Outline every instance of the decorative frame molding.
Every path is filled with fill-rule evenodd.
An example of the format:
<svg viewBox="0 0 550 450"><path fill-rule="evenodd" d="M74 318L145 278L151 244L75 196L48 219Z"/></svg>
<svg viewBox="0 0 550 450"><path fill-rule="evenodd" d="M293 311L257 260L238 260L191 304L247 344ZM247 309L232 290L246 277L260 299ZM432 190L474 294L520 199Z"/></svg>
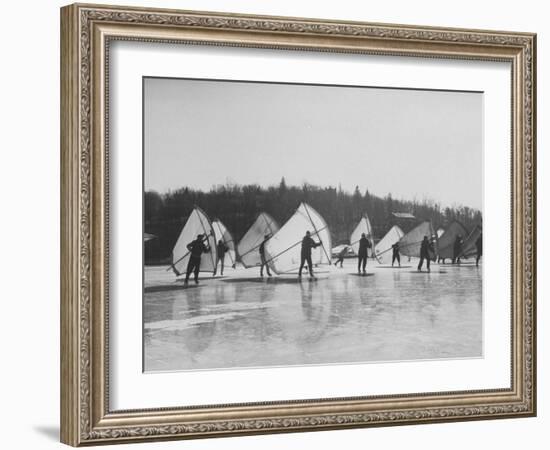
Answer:
<svg viewBox="0 0 550 450"><path fill-rule="evenodd" d="M303 19L76 4L61 9L61 376L61 441L74 446L134 441L318 430L327 429L528 416L536 415L536 122L535 114L536 58L536 38L534 34ZM512 386L508 389L282 402L168 409L112 412L108 406L108 272L107 267L108 187L108 118L107 101L109 43L113 40L130 40L298 50L505 61L512 64L512 343Z"/></svg>

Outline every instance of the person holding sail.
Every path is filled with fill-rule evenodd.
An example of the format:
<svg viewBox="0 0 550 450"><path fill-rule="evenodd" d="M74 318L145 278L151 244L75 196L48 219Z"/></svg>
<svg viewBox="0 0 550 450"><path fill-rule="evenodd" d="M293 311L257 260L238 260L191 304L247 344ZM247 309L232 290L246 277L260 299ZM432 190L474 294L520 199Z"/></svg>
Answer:
<svg viewBox="0 0 550 450"><path fill-rule="evenodd" d="M335 263L335 267L337 267L339 263L340 264L340 268L343 268L343 264L346 253L347 255L348 250L348 246L346 244L340 251L337 256L337 259Z"/></svg>
<svg viewBox="0 0 550 450"><path fill-rule="evenodd" d="M361 273L366 274L366 267L368 255L368 249L372 247L372 245L367 237L365 233L362 233L359 241L358 260L358 273L361 274Z"/></svg>
<svg viewBox="0 0 550 450"><path fill-rule="evenodd" d="M399 245L399 240L392 245L392 267L393 267L396 260L398 264L400 268L401 266L400 262Z"/></svg>
<svg viewBox="0 0 550 450"><path fill-rule="evenodd" d="M434 253L433 243L428 240L428 236L425 235L421 243L420 252L420 260L418 266L418 271L421 271L424 260L426 260L427 271L430 272L430 263L431 259L430 252Z"/></svg>
<svg viewBox="0 0 550 450"><path fill-rule="evenodd" d="M460 257L462 256L463 240L461 235L457 235L457 236L453 245L453 253L452 264L456 264L454 263L460 264Z"/></svg>
<svg viewBox="0 0 550 450"><path fill-rule="evenodd" d="M479 265L479 260L481 259L482 255L483 244L482 243L482 234L480 234L475 243L476 249L476 267L480 266Z"/></svg>
<svg viewBox="0 0 550 450"><path fill-rule="evenodd" d="M320 246L323 242L315 242L311 237L310 231L306 231L306 234L302 240L301 247L301 260L298 277L301 278L303 268L306 263L311 277L314 278L313 270L313 266L311 254L312 249Z"/></svg>
<svg viewBox="0 0 550 450"><path fill-rule="evenodd" d="M265 245L270 238L271 236L272 235L266 234L263 241L262 242L259 247L260 261L260 277L263 277L263 272L265 266L267 274L270 278L272 276L265 255Z"/></svg>
<svg viewBox="0 0 550 450"><path fill-rule="evenodd" d="M219 239L216 248L217 248L217 252L216 271L219 263L220 265L220 275L223 276L225 255L228 250L229 252L229 248L222 239Z"/></svg>
<svg viewBox="0 0 550 450"><path fill-rule="evenodd" d="M187 267L185 281L185 285L187 285L190 277L191 273L194 273L194 280L196 284L200 284L198 278L200 269L201 257L203 253L210 253L210 248L204 244L205 239L209 239L202 234L199 234L196 239L187 245L187 249L190 253L190 255Z"/></svg>

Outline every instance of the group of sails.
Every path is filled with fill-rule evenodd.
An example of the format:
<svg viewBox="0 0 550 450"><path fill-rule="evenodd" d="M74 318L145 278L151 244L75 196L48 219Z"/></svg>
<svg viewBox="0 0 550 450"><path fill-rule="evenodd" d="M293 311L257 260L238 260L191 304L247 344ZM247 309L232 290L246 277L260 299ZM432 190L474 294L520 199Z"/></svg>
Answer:
<svg viewBox="0 0 550 450"><path fill-rule="evenodd" d="M177 276L185 274L187 281L193 272L197 282L199 272L210 272L215 275L220 267L221 276L226 266L234 267L239 260L245 268L260 267L262 276L265 267L269 276L272 271L278 275L289 273L297 270L301 271L306 263L311 275L313 266L331 263L330 251L332 247L331 235L328 226L320 214L308 204L302 202L295 212L282 227L266 212L261 212L237 245L227 227L218 219L211 221L203 210L198 207L194 208L180 234L172 253L172 262L171 267ZM304 241L307 237L313 240L310 251L304 253Z"/></svg>
<svg viewBox="0 0 550 450"><path fill-rule="evenodd" d="M391 258L392 266L395 261L400 262L400 255L420 258L419 269L423 258L427 260L429 269L429 261L437 261L445 263L445 259L451 259L453 264L460 263L460 258L470 258L475 257L477 266L482 253L481 226L477 225L470 233L460 222L455 220L445 229L439 229L435 233L431 221L422 222L406 234L396 225L391 228L375 247L375 256L380 264L389 264Z"/></svg>
<svg viewBox="0 0 550 450"><path fill-rule="evenodd" d="M211 221L202 209L195 207L186 222L174 247L171 267L177 276L186 274L186 282L193 272L198 283L198 272L223 273L226 267L235 268L238 261L246 268L259 267L262 277L265 270L270 277L272 270L277 276L298 271L300 277L304 265L313 277L312 268L321 265L330 265L333 251L331 234L327 224L321 215L307 203L302 202L293 214L282 227L266 212L261 211L237 245L226 226L218 219ZM420 258L419 271L425 259L429 270L430 261L450 259L460 262L460 258L475 256L480 256L481 228L477 225L470 234L457 220L451 223L446 230L435 232L430 221L424 221L405 234L398 225L392 226L384 236L374 245L374 235L368 215L364 214L350 236L350 244L338 247L336 264L342 265L345 254L351 252L358 256L358 272L365 271L367 252L381 264L400 265L402 256Z"/></svg>

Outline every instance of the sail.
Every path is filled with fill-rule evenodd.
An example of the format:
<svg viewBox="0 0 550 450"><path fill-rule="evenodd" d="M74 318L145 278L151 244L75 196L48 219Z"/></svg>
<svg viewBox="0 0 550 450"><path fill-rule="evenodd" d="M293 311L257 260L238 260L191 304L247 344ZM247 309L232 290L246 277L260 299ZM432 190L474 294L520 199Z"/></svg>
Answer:
<svg viewBox="0 0 550 450"><path fill-rule="evenodd" d="M222 222L218 218L212 222L212 226L214 231L216 245L220 240L230 249L225 253L224 260L224 267L234 266L236 262L236 252L235 243L233 237Z"/></svg>
<svg viewBox="0 0 550 450"><path fill-rule="evenodd" d="M349 251L349 245L345 244L341 244L333 248L332 249L331 253L333 258L338 257L340 257L341 252L345 250L347 251L345 252Z"/></svg>
<svg viewBox="0 0 550 450"><path fill-rule="evenodd" d="M399 242L400 250L401 254L411 257L420 257L420 253L421 243L425 235L430 239L436 238L431 222L425 221L420 224L402 237ZM435 255L437 252L437 242L434 242L434 247L435 253L431 255L431 259L435 259Z"/></svg>
<svg viewBox="0 0 550 450"><path fill-rule="evenodd" d="M210 249L210 253L203 253L201 257L200 271L214 273L216 265L216 242L212 225L207 215L199 208L195 207L186 222L180 234L172 252L173 258L172 267L177 276L186 272L190 254L186 246L196 239L199 234L204 235L205 246Z"/></svg>
<svg viewBox="0 0 550 450"><path fill-rule="evenodd" d="M462 257L468 258L476 256L477 252L476 241L481 236L482 232L482 228L478 225L477 225L468 236L464 241L462 255Z"/></svg>
<svg viewBox="0 0 550 450"><path fill-rule="evenodd" d="M350 244L355 254L358 254L359 248L359 240L361 239L361 235L364 233L371 243L373 245L373 237L372 228L368 217L365 213L360 221L353 231L350 237Z"/></svg>
<svg viewBox="0 0 550 450"><path fill-rule="evenodd" d="M467 230L461 223L457 221L453 221L447 228L438 241L438 257L444 259L449 258L453 258L453 254L454 244L457 236L461 236L462 239L465 239L468 234Z"/></svg>
<svg viewBox="0 0 550 450"><path fill-rule="evenodd" d="M266 257L270 266L276 274L280 274L289 272L299 269L301 258L301 244L307 230L310 231L312 239L316 242L321 242L321 245L312 250L312 262L314 265L327 264L331 264L331 258L330 254L332 246L332 242L330 232L326 223L320 214L310 206L302 202L294 214L266 244Z"/></svg>
<svg viewBox="0 0 550 450"><path fill-rule="evenodd" d="M258 217L239 242L237 248L237 252L242 263L247 268L261 265L260 259L259 248L266 235L272 236L279 230L279 226L277 223L269 214L262 212Z"/></svg>
<svg viewBox="0 0 550 450"><path fill-rule="evenodd" d="M400 240L404 235L404 233L398 225L394 225L378 243L375 247L375 254L377 261L381 264L387 264L391 263L392 258L393 254L392 249L392 245L400 241Z"/></svg>

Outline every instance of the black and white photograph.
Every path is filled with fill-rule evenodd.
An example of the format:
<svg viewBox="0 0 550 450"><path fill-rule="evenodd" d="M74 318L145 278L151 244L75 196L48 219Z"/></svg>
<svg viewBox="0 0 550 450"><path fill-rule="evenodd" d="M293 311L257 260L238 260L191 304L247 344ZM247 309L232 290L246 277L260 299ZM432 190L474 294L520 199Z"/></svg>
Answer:
<svg viewBox="0 0 550 450"><path fill-rule="evenodd" d="M143 371L149 372L369 363L483 357L483 231L483 92L218 80L144 77L143 82L143 277Z"/></svg>
<svg viewBox="0 0 550 450"><path fill-rule="evenodd" d="M2 301L2 448L9 450L51 450L104 447L145 450L358 450L373 449L471 450L487 447L503 450L539 450L548 447L550 391L542 381L550 371L550 305L550 257L550 208L544 192L550 192L548 123L550 119L550 35L546 2L462 1L451 6L434 0L385 2L281 0L134 0L81 3L53 0L3 3L2 138Z"/></svg>

